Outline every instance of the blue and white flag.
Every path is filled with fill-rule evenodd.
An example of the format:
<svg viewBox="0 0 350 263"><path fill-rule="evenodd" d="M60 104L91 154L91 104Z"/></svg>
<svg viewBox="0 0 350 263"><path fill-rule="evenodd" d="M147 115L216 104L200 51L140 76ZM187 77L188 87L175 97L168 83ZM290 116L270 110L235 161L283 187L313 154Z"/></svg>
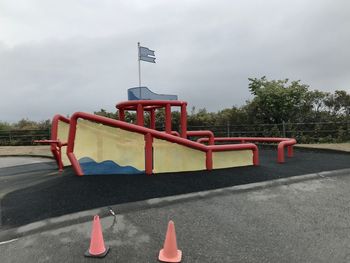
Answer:
<svg viewBox="0 0 350 263"><path fill-rule="evenodd" d="M155 55L154 51L149 49L146 47L139 46L139 60L140 60L148 62L155 63Z"/></svg>

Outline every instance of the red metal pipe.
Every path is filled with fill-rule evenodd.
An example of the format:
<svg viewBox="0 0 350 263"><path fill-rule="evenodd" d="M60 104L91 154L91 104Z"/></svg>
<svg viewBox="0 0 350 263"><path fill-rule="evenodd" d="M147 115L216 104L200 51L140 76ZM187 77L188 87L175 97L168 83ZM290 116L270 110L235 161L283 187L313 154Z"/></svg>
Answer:
<svg viewBox="0 0 350 263"><path fill-rule="evenodd" d="M254 144L256 147L257 148L253 149L253 164L256 166L260 165L259 164L259 152L258 147Z"/></svg>
<svg viewBox="0 0 350 263"><path fill-rule="evenodd" d="M289 138L268 137L215 137L215 142L222 142L239 141L258 142L276 142L289 141L293 139ZM205 138L202 138L198 140L196 141L202 143L209 141Z"/></svg>
<svg viewBox="0 0 350 263"><path fill-rule="evenodd" d="M144 116L143 105L141 104L137 104L137 125L142 126L144 126Z"/></svg>
<svg viewBox="0 0 350 263"><path fill-rule="evenodd" d="M77 119L75 116L73 119L74 113L72 117L70 120L70 125L68 138L67 151L67 155L70 161L75 172L78 176L82 176L84 175L79 163L75 156L74 152L74 145L76 133Z"/></svg>
<svg viewBox="0 0 350 263"><path fill-rule="evenodd" d="M184 138L188 138L186 137L187 127L187 113L186 109L187 105L187 102L183 101L167 100L137 100L135 101L125 101L117 104L116 107L117 109L132 110L136 110L138 113L139 106L137 106L141 104L143 106L144 110L153 110L157 108L161 108L165 107L165 108L169 107L166 105L175 106L180 106L181 108L181 137ZM170 125L166 121L166 132L169 133L171 132L171 127L170 129L168 128L172 125L170 120ZM167 109L166 108L166 115L169 114L169 110L167 114ZM171 109L170 111L170 116L171 114Z"/></svg>
<svg viewBox="0 0 350 263"><path fill-rule="evenodd" d="M151 134L149 133L148 133L144 135L145 139L145 171L147 175L151 175L153 170L153 139Z"/></svg>
<svg viewBox="0 0 350 263"><path fill-rule="evenodd" d="M292 138L288 138L262 137L216 137L218 138L214 138L214 142L230 142L234 141L247 142L267 142L278 143L277 160L278 163L284 163L285 160L284 155L284 151L285 147L288 147L288 157L292 157L293 155L293 145L296 144L296 140ZM208 138L201 138L196 141L200 143L208 142Z"/></svg>
<svg viewBox="0 0 350 263"><path fill-rule="evenodd" d="M171 131L171 133L170 134L178 137L182 137L179 135L181 134L176 131ZM165 133L167 132L163 131L161 131Z"/></svg>
<svg viewBox="0 0 350 263"><path fill-rule="evenodd" d="M63 166L62 157L61 147L67 145L67 142L60 142L59 138L58 137L58 126L59 120L68 124L70 123L70 119L67 118L61 115L56 114L53 118L51 128L51 140L53 141L50 145L50 149L54 157L59 168L59 172L63 170ZM61 143L56 143L58 141Z"/></svg>
<svg viewBox="0 0 350 263"><path fill-rule="evenodd" d="M210 171L213 169L212 151L210 148L206 153L206 169Z"/></svg>
<svg viewBox="0 0 350 263"><path fill-rule="evenodd" d="M180 133L179 133L176 131L171 131L171 133L172 135L180 137Z"/></svg>
<svg viewBox="0 0 350 263"><path fill-rule="evenodd" d="M288 145L288 156L291 157L293 156L293 152L291 152L292 146L297 143L295 139L291 139L288 141L283 141L278 144L277 149L277 162L280 163L284 163L284 150ZM292 156L289 155L292 153Z"/></svg>
<svg viewBox="0 0 350 263"><path fill-rule="evenodd" d="M125 121L125 113L124 109L120 109L118 110L119 116L119 120L121 121Z"/></svg>
<svg viewBox="0 0 350 263"><path fill-rule="evenodd" d="M60 121L64 122L68 124L70 123L70 119L58 114L53 117L51 129L51 140L57 140L58 132L58 122Z"/></svg>
<svg viewBox="0 0 350 263"><path fill-rule="evenodd" d="M181 118L180 122L181 126L181 137L187 139L187 113L186 109L187 103L185 103L181 105L181 112L180 114Z"/></svg>
<svg viewBox="0 0 350 263"><path fill-rule="evenodd" d="M208 143L209 145L213 145L215 144L214 141L214 135L212 131L207 130L203 130L201 131L187 131L187 136L204 136L208 137Z"/></svg>
<svg viewBox="0 0 350 263"><path fill-rule="evenodd" d="M155 120L156 119L155 116L155 109L151 109L150 112L150 128L152 129L156 129L156 125Z"/></svg>
<svg viewBox="0 0 350 263"><path fill-rule="evenodd" d="M67 145L61 143L60 140L36 140L32 141L35 143L46 144L50 144L51 148L53 146L56 148L53 150L51 149L51 150L58 165L59 171L60 172L64 171L63 170L62 153L62 149L61 151L62 146Z"/></svg>
<svg viewBox="0 0 350 263"><path fill-rule="evenodd" d="M242 150L252 150L253 152L253 163L255 166L259 165L259 154L258 147L254 144L250 143L247 143L243 144L239 144L221 145L210 145L206 147L214 152L223 151Z"/></svg>
<svg viewBox="0 0 350 263"><path fill-rule="evenodd" d="M168 104L166 104L165 109L165 132L169 134L171 134L172 127L171 122L171 106L168 102Z"/></svg>
<svg viewBox="0 0 350 263"><path fill-rule="evenodd" d="M167 105L165 104L170 104L172 106L178 106L187 105L187 102L183 101L171 100L137 100L133 101L127 101L121 102L116 105L116 108L121 109L119 108L124 108L129 110L132 109L136 109L137 106L136 105L140 104L144 106L151 106L155 107L159 106L164 107Z"/></svg>
<svg viewBox="0 0 350 263"><path fill-rule="evenodd" d="M292 144L291 146L288 146L287 149L287 156L289 157L293 157L294 156L294 152Z"/></svg>

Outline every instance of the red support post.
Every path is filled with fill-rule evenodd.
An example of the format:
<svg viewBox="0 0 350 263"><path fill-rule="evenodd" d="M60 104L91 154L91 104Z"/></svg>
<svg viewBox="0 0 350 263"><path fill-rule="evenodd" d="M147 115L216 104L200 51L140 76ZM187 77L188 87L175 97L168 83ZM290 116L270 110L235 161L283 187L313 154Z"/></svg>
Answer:
<svg viewBox="0 0 350 263"><path fill-rule="evenodd" d="M125 121L125 113L124 109L119 109L118 114L119 112L119 120L121 121Z"/></svg>
<svg viewBox="0 0 350 263"><path fill-rule="evenodd" d="M209 145L215 145L214 136L209 136L209 142L208 140Z"/></svg>
<svg viewBox="0 0 350 263"><path fill-rule="evenodd" d="M144 135L145 141L145 171L147 175L152 175L153 169L153 138L151 134L149 133L148 133Z"/></svg>
<svg viewBox="0 0 350 263"><path fill-rule="evenodd" d="M284 153L284 146L280 144L278 145L277 156L277 162L279 163L283 163L285 162Z"/></svg>
<svg viewBox="0 0 350 263"><path fill-rule="evenodd" d="M59 172L62 172L63 170L62 154L62 146L66 146L68 144L66 143L62 144L59 139L55 140L35 140L33 141L34 143L49 144L51 145L51 149L54 156L54 158L55 158L59 168Z"/></svg>
<svg viewBox="0 0 350 263"><path fill-rule="evenodd" d="M62 154L61 147L67 145L67 142L63 142L61 143L58 137L58 132L59 120L68 124L70 123L70 119L67 118L61 115L55 115L52 121L51 132L51 140L59 142L59 144L54 142L51 143L51 151L56 161L59 168L59 171L62 171L63 169Z"/></svg>
<svg viewBox="0 0 350 263"><path fill-rule="evenodd" d="M254 166L258 166L259 164L259 151L257 146L254 150L253 148L253 164Z"/></svg>
<svg viewBox="0 0 350 263"><path fill-rule="evenodd" d="M289 139L284 141L283 141L278 144L278 163L285 163L284 150L286 146L288 150L288 157L292 157L293 155L293 148L292 148L295 143L296 145L296 140L294 139Z"/></svg>
<svg viewBox="0 0 350 263"><path fill-rule="evenodd" d="M142 104L138 104L137 107L137 125L142 126L143 128L144 124L144 113L143 106Z"/></svg>
<svg viewBox="0 0 350 263"><path fill-rule="evenodd" d="M70 161L75 172L78 176L83 176L84 174L78 161L74 154L74 145L76 133L77 121L79 114L80 113L74 113L72 117L70 123L70 125L68 137L67 151L67 155Z"/></svg>
<svg viewBox="0 0 350 263"><path fill-rule="evenodd" d="M62 149L61 151L62 145L59 140L57 144L58 151L58 155L59 159L58 160L59 172L62 172L63 170L62 154Z"/></svg>
<svg viewBox="0 0 350 263"><path fill-rule="evenodd" d="M170 104L166 104L165 109L165 132L169 134L171 134L172 127L170 126L172 126L171 119L171 106Z"/></svg>
<svg viewBox="0 0 350 263"><path fill-rule="evenodd" d="M181 106L181 137L187 139L187 113L186 108L187 104L185 103L184 102Z"/></svg>
<svg viewBox="0 0 350 263"><path fill-rule="evenodd" d="M213 169L212 151L210 148L206 153L206 169L210 171Z"/></svg>
<svg viewBox="0 0 350 263"><path fill-rule="evenodd" d="M153 110L150 110L150 128L155 130L156 129L156 125L155 120L156 119L155 116L155 109L151 109Z"/></svg>

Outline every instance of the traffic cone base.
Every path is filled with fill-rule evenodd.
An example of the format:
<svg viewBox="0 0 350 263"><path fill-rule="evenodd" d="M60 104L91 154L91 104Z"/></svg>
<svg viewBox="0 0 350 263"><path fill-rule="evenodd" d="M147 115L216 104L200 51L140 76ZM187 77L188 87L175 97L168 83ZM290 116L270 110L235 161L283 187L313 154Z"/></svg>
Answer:
<svg viewBox="0 0 350 263"><path fill-rule="evenodd" d="M182 251L181 250L177 250L177 255L174 257L170 258L164 255L164 249L161 249L159 253L159 258L158 256L159 261L164 262L170 262L172 263L177 262L181 262L182 255Z"/></svg>
<svg viewBox="0 0 350 263"><path fill-rule="evenodd" d="M106 256L109 251L109 247L107 245L105 248L105 252L104 252L100 254L94 255L96 254L91 254L89 250L86 251L84 255L84 256L89 257L102 258Z"/></svg>

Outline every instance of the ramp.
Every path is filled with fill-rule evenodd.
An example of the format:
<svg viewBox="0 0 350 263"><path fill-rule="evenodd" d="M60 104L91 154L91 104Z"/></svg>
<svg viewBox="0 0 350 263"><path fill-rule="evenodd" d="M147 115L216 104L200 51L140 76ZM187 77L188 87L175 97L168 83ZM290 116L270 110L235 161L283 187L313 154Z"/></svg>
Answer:
<svg viewBox="0 0 350 263"><path fill-rule="evenodd" d="M100 116L81 112L77 112L71 116L67 149L67 155L77 175L81 176L91 174L135 174L144 173L148 174L170 172L177 172L203 170L251 165L257 165L258 159L258 151L256 145L247 143L245 144L223 145L206 145L159 131L129 123Z"/></svg>

